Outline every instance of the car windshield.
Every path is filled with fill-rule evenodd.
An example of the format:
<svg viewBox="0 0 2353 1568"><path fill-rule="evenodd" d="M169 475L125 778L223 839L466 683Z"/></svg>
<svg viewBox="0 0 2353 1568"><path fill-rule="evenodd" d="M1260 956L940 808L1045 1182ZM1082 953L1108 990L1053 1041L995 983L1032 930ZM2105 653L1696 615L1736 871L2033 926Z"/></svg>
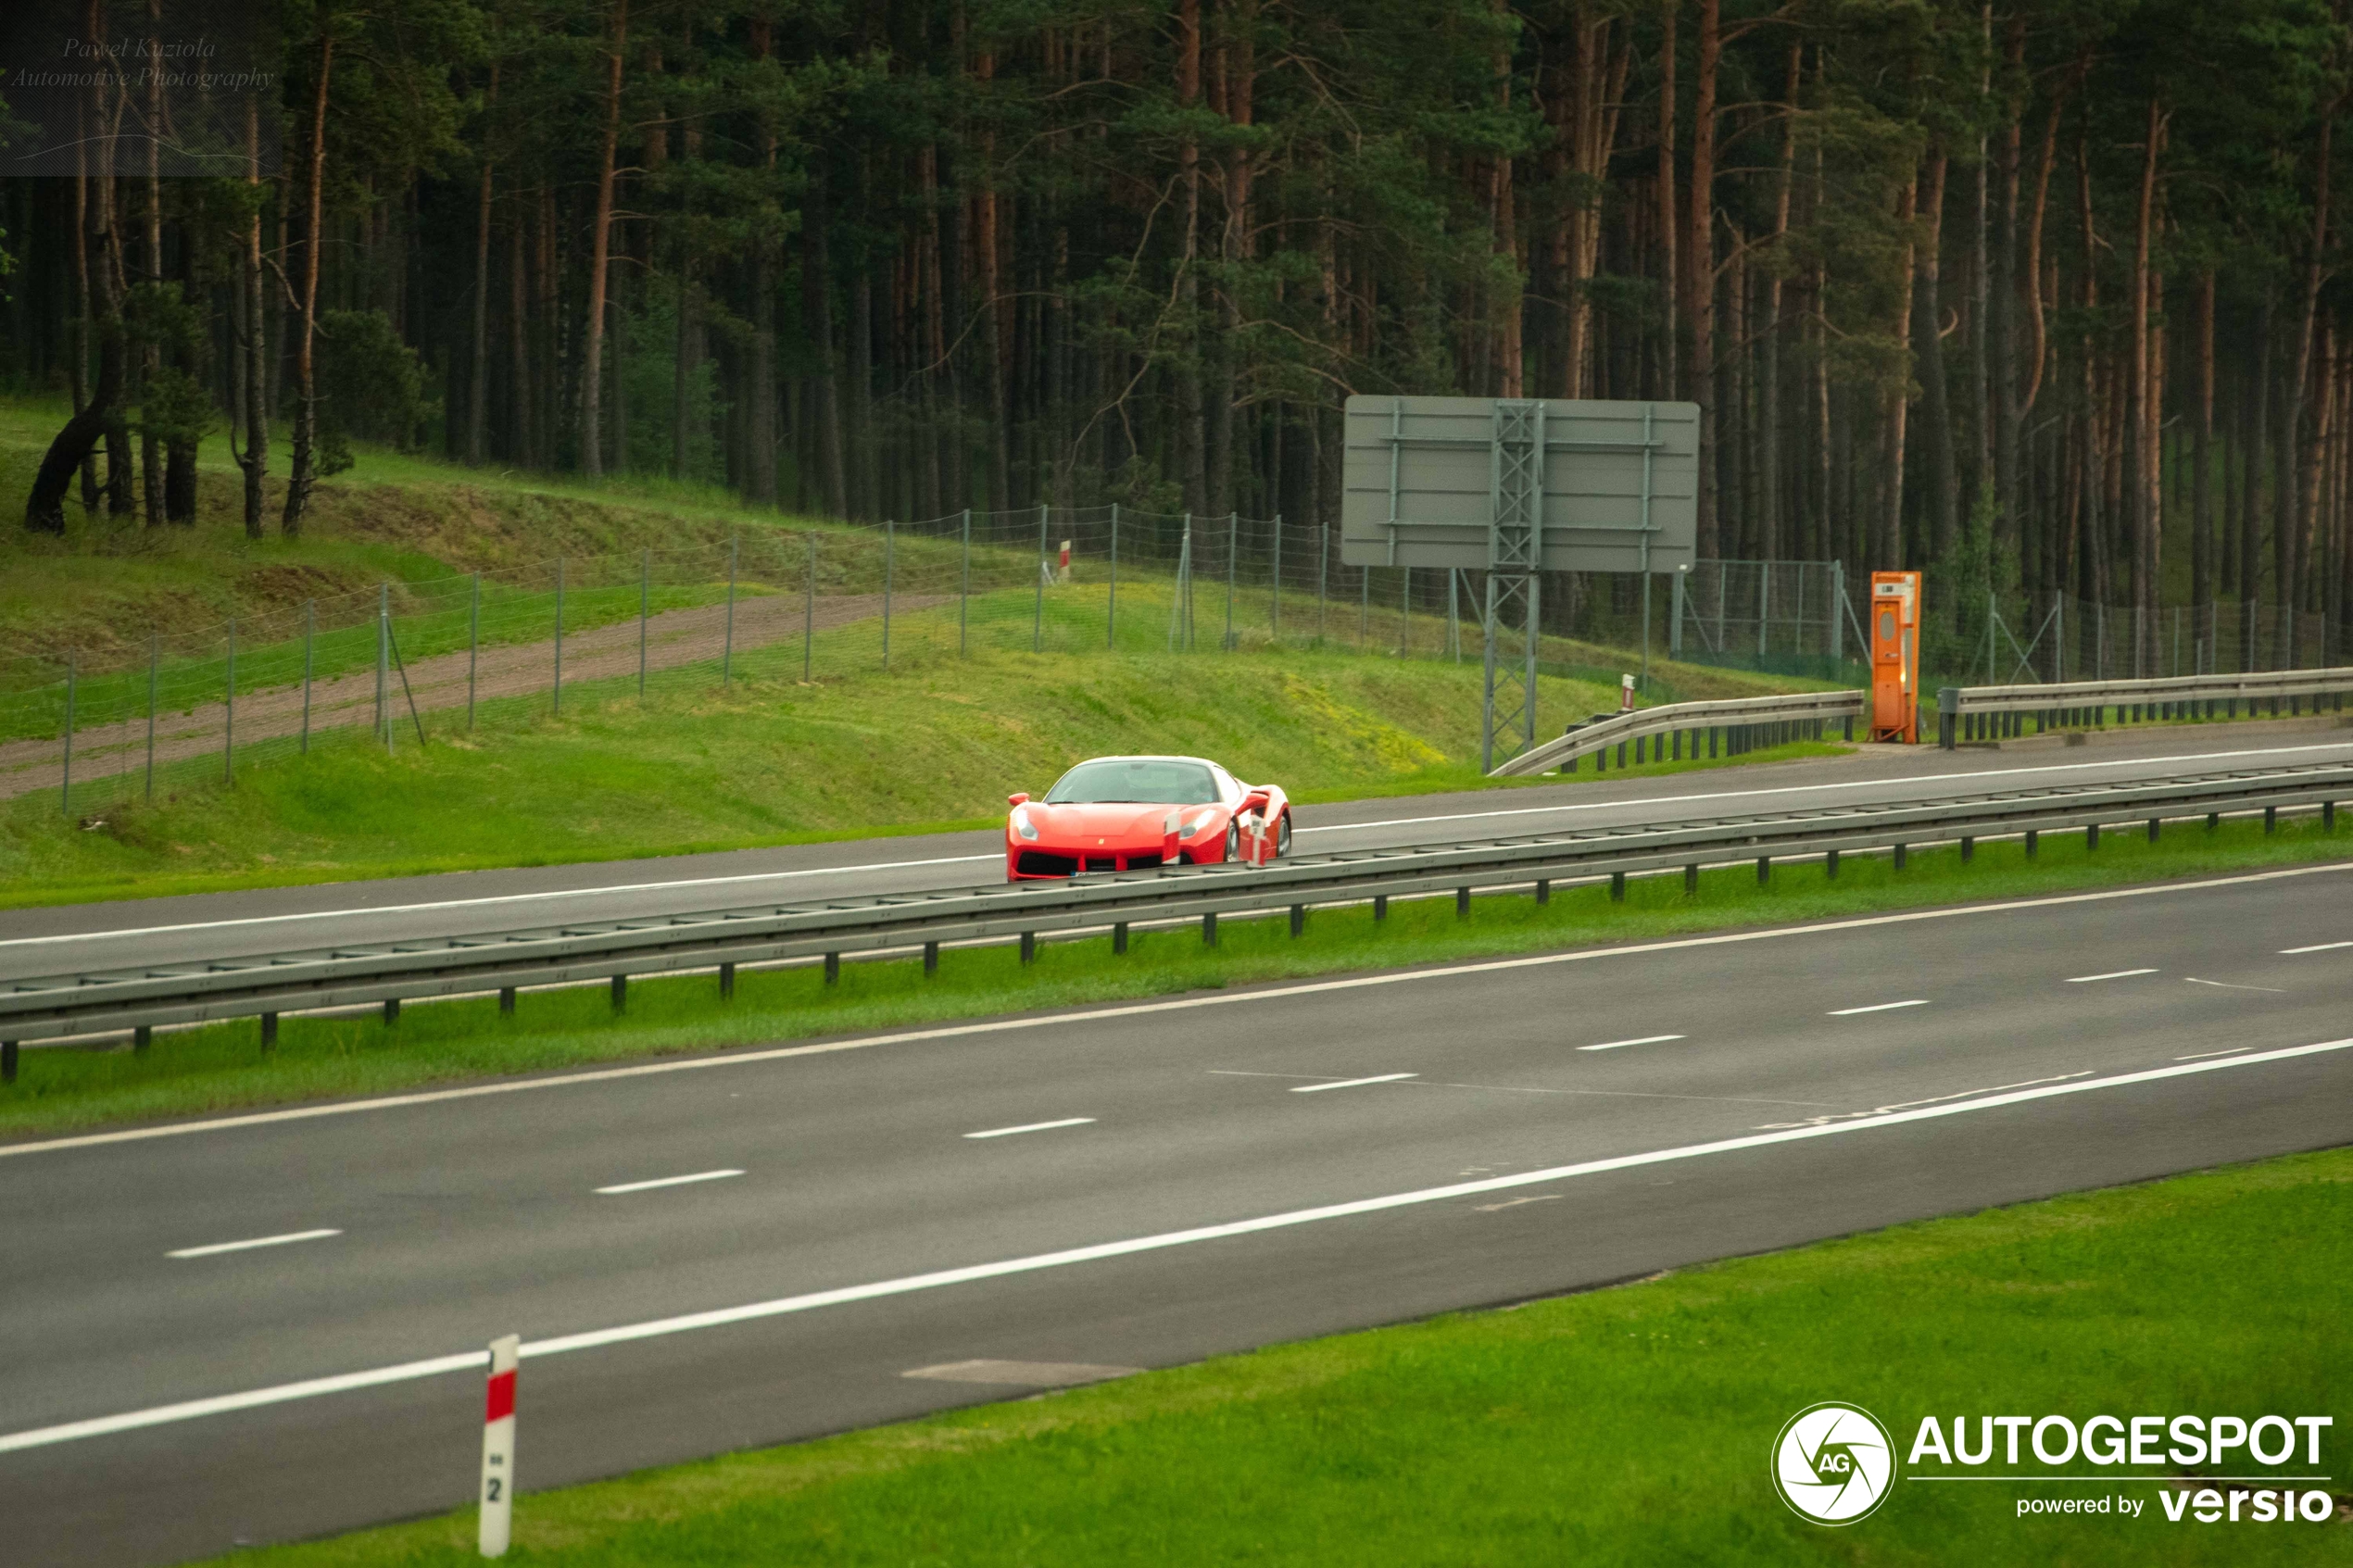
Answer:
<svg viewBox="0 0 2353 1568"><path fill-rule="evenodd" d="M1214 803L1220 797L1208 767L1187 761L1157 759L1101 759L1080 764L1063 776L1046 796L1046 803L1138 803L1184 805Z"/></svg>

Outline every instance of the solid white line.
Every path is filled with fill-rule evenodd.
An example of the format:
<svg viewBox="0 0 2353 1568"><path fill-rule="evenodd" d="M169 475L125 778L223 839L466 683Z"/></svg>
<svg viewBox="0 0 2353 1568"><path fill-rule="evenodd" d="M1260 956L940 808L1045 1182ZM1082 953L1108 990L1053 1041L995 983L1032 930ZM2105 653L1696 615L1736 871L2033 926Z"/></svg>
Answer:
<svg viewBox="0 0 2353 1568"><path fill-rule="evenodd" d="M523 1344L525 1358L588 1349L1209 1242L1571 1179L1994 1110L2047 1099L2344 1050L2353 1047L2353 1037L2211 1060L2025 1089L1846 1122L1760 1133L1260 1216L624 1324ZM0 1453L484 1366L487 1352L473 1351L1 1435Z"/></svg>
<svg viewBox="0 0 2353 1568"><path fill-rule="evenodd" d="M1094 1123L1097 1119L1089 1117L1077 1117L969 1133L962 1135L968 1139L988 1139L1033 1132Z"/></svg>
<svg viewBox="0 0 2353 1568"><path fill-rule="evenodd" d="M992 853L577 888L377 907L361 907L0 940L0 949L125 937L144 937L202 929L229 929L272 923L337 919L359 915L392 915L701 887L990 861L1000 858ZM1441 814L1297 828L1299 834L1345 832L1433 823L1769 797L1814 792L1999 778L2017 775L2219 760L2343 749L2347 742L2329 745L2148 757L1891 778L1887 777L1754 789Z"/></svg>
<svg viewBox="0 0 2353 1568"><path fill-rule="evenodd" d="M2072 984L2082 984L2157 973L2158 970L2152 968L2140 968L2068 978L2064 983Z"/></svg>
<svg viewBox="0 0 2353 1568"><path fill-rule="evenodd" d="M1911 1008L1930 1004L1927 998L1898 1001L1831 1010L1828 1016L1850 1016Z"/></svg>
<svg viewBox="0 0 2353 1568"><path fill-rule="evenodd" d="M343 1235L340 1229L322 1228L258 1238L195 1247L170 1251L165 1256L174 1259L190 1259L256 1248L272 1247Z"/></svg>
<svg viewBox="0 0 2353 1568"><path fill-rule="evenodd" d="M2353 941L2337 941L2280 950L2283 955L2298 955L2349 947L2353 947Z"/></svg>
<svg viewBox="0 0 2353 1568"><path fill-rule="evenodd" d="M1650 1044L1680 1041L1687 1037L1680 1035L1662 1035L1584 1046L1577 1047L1580 1051L1600 1051Z"/></svg>
<svg viewBox="0 0 2353 1568"><path fill-rule="evenodd" d="M1403 1081L1417 1077L1416 1073L1397 1073L1368 1077L1319 1083L1294 1086L1289 1092L1306 1093Z"/></svg>
<svg viewBox="0 0 2353 1568"><path fill-rule="evenodd" d="M593 1189L598 1195L620 1195L741 1176L746 1173L739 1169L723 1169L700 1173L607 1185Z"/></svg>
<svg viewBox="0 0 2353 1568"><path fill-rule="evenodd" d="M1994 903L1942 907L1819 922L1484 960L1043 1015L1024 1015L875 1035L500 1081L460 1087L290 1108L0 1146L0 1158L152 1139L684 1072L768 1062L790 1058L1076 1024L1226 1006L1252 1004L1365 988L1744 943L1827 935L1914 922L2030 911L2115 900L2170 896L2353 872L2353 860L2184 883L2171 883Z"/></svg>

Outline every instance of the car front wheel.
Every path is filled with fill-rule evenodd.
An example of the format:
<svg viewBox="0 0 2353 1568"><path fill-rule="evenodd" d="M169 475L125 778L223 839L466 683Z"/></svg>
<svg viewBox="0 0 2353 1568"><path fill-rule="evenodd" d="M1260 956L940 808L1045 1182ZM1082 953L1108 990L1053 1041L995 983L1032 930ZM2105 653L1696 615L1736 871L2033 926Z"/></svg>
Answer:
<svg viewBox="0 0 2353 1568"><path fill-rule="evenodd" d="M1230 862L1239 859L1241 847L1241 831L1238 821L1230 822L1225 838L1224 859Z"/></svg>
<svg viewBox="0 0 2353 1568"><path fill-rule="evenodd" d="M1276 852L1277 858L1288 857L1291 851L1292 834L1291 821L1287 811L1279 819Z"/></svg>

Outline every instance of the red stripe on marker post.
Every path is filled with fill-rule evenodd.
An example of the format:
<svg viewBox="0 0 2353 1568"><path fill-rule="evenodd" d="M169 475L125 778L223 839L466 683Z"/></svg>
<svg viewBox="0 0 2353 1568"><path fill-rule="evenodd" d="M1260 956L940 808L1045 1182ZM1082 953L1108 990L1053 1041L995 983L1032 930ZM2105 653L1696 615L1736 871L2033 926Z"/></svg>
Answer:
<svg viewBox="0 0 2353 1568"><path fill-rule="evenodd" d="M510 1543L514 1477L515 1402L520 1336L509 1335L492 1342L486 1391L479 1524L479 1551L485 1558L502 1557Z"/></svg>

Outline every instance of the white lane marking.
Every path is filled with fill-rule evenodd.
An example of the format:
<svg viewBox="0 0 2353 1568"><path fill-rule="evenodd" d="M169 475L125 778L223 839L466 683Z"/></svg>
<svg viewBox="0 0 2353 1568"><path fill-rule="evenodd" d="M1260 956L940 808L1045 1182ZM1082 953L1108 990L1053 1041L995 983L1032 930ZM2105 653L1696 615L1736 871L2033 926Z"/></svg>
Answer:
<svg viewBox="0 0 2353 1568"><path fill-rule="evenodd" d="M1416 1073L1398 1073L1360 1078L1296 1085L1289 1091L1294 1093L1306 1093L1404 1081L1417 1077Z"/></svg>
<svg viewBox="0 0 2353 1568"><path fill-rule="evenodd" d="M237 928L273 923L338 919L359 915L391 915L700 887L992 861L1001 857L992 853L587 887L377 907L361 907L0 940L0 949L172 934L193 930ZM1296 828L1295 833L1345 832L1452 822L1703 802L1827 791L2152 765L2158 763L2186 763L2345 749L2340 744L2150 757L1890 778L1885 777L1768 788L1453 813Z"/></svg>
<svg viewBox="0 0 2353 1568"><path fill-rule="evenodd" d="M578 1351L1176 1248L1625 1170L1989 1110L2051 1098L2340 1051L2353 1047L2352 1037L2203 1062L2180 1064L2092 1080L2077 1080L1838 1123L1783 1129L1292 1210L651 1320L527 1343L521 1348L524 1358ZM0 1435L1 1453L482 1367L488 1354L476 1350Z"/></svg>
<svg viewBox="0 0 2353 1568"><path fill-rule="evenodd" d="M968 1133L962 1135L968 1139L988 1139L1046 1130L1094 1123L1097 1119L1087 1117L1071 1118Z"/></svg>
<svg viewBox="0 0 2353 1568"><path fill-rule="evenodd" d="M2064 772L2341 750L2352 742L2323 745L2111 759L2095 762L2051 764L1920 775L1889 776L1809 784L1587 802L1435 815L1297 828L1296 834L1353 831L1441 822L1628 808L1675 805L1838 790L1887 787L1892 784L1931 784L2056 772Z"/></svg>
<svg viewBox="0 0 2353 1568"><path fill-rule="evenodd" d="M2071 984L2082 984L2157 973L2158 970L2152 968L2139 968L2069 978L2063 983Z"/></svg>
<svg viewBox="0 0 2353 1568"><path fill-rule="evenodd" d="M1632 1038L1578 1047L1578 1050L1590 1052L1608 1050L1643 1045L1679 1041L1687 1038L1681 1035L1659 1035Z"/></svg>
<svg viewBox="0 0 2353 1568"><path fill-rule="evenodd" d="M2307 954L2316 952L2353 947L2353 941L2334 941L2324 943L2280 950L2284 956Z"/></svg>
<svg viewBox="0 0 2353 1568"><path fill-rule="evenodd" d="M199 1246L169 1251L166 1256L172 1259L191 1259L335 1236L344 1234L340 1229L321 1228L257 1238Z"/></svg>
<svg viewBox="0 0 2353 1568"><path fill-rule="evenodd" d="M1852 1016L1930 1005L1928 999L1918 998L1831 1010L1828 1016Z"/></svg>
<svg viewBox="0 0 2353 1568"><path fill-rule="evenodd" d="M1861 1111L1839 1112L1793 1123L1761 1124L1757 1130L1766 1131L1833 1123L1861 1118L1876 1117L1948 1102L2030 1088L2041 1085L2063 1084L2090 1076L2092 1070L2082 1070L2075 1073L1994 1086L1969 1090L1912 1101L1879 1106Z"/></svg>
<svg viewBox="0 0 2353 1568"><path fill-rule="evenodd" d="M2179 895L2352 872L2352 860L2184 883L2168 883L2011 901L1944 907L1612 947L1594 947L1348 977L1039 1016L1025 1015L861 1037L721 1054L284 1109L0 1146L0 1157L57 1151L458 1100L847 1051L1237 1005L1564 964L1847 932L1915 922L2020 912L2115 900Z"/></svg>
<svg viewBox="0 0 2353 1568"><path fill-rule="evenodd" d="M2225 988L2277 994L2287 994L2284 988L2267 987L2217 982L2195 977L2186 977L2186 983L2199 985L2216 988Z"/></svg>
<svg viewBox="0 0 2353 1568"><path fill-rule="evenodd" d="M741 1176L746 1173L739 1169L723 1169L693 1173L611 1185L593 1189L598 1195L622 1195Z"/></svg>
<svg viewBox="0 0 2353 1568"><path fill-rule="evenodd" d="M1567 1196L1564 1194L1545 1194L1511 1198L1498 1203L1476 1206L1476 1211L1483 1213L1498 1212L1523 1205L1560 1199Z"/></svg>
<svg viewBox="0 0 2353 1568"><path fill-rule="evenodd" d="M2218 1057L2233 1055L2253 1048L2244 1046L2213 1051L2189 1054L2172 1059L2177 1061L2199 1060Z"/></svg>

